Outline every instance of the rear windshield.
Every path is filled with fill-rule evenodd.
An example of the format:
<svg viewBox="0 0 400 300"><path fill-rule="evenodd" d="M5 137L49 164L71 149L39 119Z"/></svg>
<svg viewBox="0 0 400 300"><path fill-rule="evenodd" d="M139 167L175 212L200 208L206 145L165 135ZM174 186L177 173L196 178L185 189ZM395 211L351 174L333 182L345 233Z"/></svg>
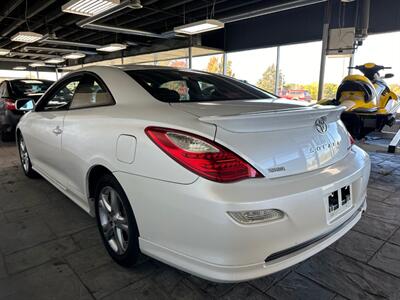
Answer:
<svg viewBox="0 0 400 300"><path fill-rule="evenodd" d="M131 70L126 72L154 97L159 100L165 102L189 102L212 101L235 100L248 100L257 99L276 98L274 95L243 82L217 75L199 72L176 70L150 69L148 70Z"/></svg>
<svg viewBox="0 0 400 300"><path fill-rule="evenodd" d="M44 93L51 85L53 83L52 81L36 80L14 80L11 82L11 86L14 96L17 98L22 98L27 97L31 95L40 95Z"/></svg>

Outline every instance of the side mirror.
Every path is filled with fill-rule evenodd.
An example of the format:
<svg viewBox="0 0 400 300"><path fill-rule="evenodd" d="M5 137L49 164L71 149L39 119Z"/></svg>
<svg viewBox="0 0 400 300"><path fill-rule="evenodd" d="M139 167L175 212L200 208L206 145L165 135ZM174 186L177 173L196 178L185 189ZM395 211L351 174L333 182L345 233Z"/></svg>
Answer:
<svg viewBox="0 0 400 300"><path fill-rule="evenodd" d="M23 98L25 99L20 99L15 102L15 106L17 110L27 112L27 111L31 111L35 108L35 104L34 100L33 100L29 98Z"/></svg>
<svg viewBox="0 0 400 300"><path fill-rule="evenodd" d="M394 74L390 73L388 73L384 75L385 80L386 79L393 78L394 76Z"/></svg>

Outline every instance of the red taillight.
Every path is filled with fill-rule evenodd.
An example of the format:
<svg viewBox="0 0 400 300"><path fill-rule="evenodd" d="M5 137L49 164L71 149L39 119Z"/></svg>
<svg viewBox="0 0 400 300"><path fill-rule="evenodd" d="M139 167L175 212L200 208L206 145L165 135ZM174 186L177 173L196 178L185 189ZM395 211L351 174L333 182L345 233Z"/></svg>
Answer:
<svg viewBox="0 0 400 300"><path fill-rule="evenodd" d="M11 100L7 99L3 100L5 101L5 109L8 110L16 110L16 108L15 103Z"/></svg>
<svg viewBox="0 0 400 300"><path fill-rule="evenodd" d="M145 131L149 138L168 155L183 166L202 177L214 181L227 183L242 180L248 178L264 177L261 174L245 161L231 151L220 145L205 138L192 134L177 130L157 127L147 127Z"/></svg>
<svg viewBox="0 0 400 300"><path fill-rule="evenodd" d="M355 144L355 140L349 132L348 135L350 144L349 149Z"/></svg>
<svg viewBox="0 0 400 300"><path fill-rule="evenodd" d="M350 135L349 136L351 145L354 145L355 143L355 142L354 138Z"/></svg>

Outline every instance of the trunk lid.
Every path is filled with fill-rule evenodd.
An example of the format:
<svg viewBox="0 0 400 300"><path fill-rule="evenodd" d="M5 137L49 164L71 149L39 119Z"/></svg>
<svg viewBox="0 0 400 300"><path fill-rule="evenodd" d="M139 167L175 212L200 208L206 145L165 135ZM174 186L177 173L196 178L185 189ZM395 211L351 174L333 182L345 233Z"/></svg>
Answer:
<svg viewBox="0 0 400 300"><path fill-rule="evenodd" d="M268 178L273 178L298 174L315 170L328 166L344 158L351 147L348 133L340 119L340 115L344 108L331 106L307 105L294 101L279 99L268 99L266 100L232 101L186 103L170 104L174 107L197 116L201 122L213 124L217 127L215 140L235 152L251 164Z"/></svg>

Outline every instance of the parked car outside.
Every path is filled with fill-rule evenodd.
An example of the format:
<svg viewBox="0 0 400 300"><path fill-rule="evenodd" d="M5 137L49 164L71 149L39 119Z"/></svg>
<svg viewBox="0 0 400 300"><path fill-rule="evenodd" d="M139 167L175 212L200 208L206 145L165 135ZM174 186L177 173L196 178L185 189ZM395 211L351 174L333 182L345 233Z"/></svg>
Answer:
<svg viewBox="0 0 400 300"><path fill-rule="evenodd" d="M112 258L124 267L133 265L141 252L190 273L212 281L229 282L245 281L270 274L299 263L334 243L357 223L366 207L366 193L370 170L369 156L356 145L339 118L343 108L313 105L282 99L243 82L225 76L196 71L150 66L124 66L120 67L90 67L66 75L47 91L32 110L33 102L28 100L17 101L16 106L21 111L31 110L23 116L17 127L17 139L23 170L27 176L41 175L97 220L97 225L105 247Z"/></svg>
<svg viewBox="0 0 400 300"><path fill-rule="evenodd" d="M298 100L310 102L312 99L311 94L306 90L298 89L300 90L288 90L283 93L282 96L283 97L290 100Z"/></svg>
<svg viewBox="0 0 400 300"><path fill-rule="evenodd" d="M2 141L9 141L14 139L15 135L15 129L18 122L23 113L23 112L16 110L15 105L15 100L29 98L35 101L39 99L43 94L51 85L54 81L31 79L13 79L3 81L0 85L0 136Z"/></svg>

